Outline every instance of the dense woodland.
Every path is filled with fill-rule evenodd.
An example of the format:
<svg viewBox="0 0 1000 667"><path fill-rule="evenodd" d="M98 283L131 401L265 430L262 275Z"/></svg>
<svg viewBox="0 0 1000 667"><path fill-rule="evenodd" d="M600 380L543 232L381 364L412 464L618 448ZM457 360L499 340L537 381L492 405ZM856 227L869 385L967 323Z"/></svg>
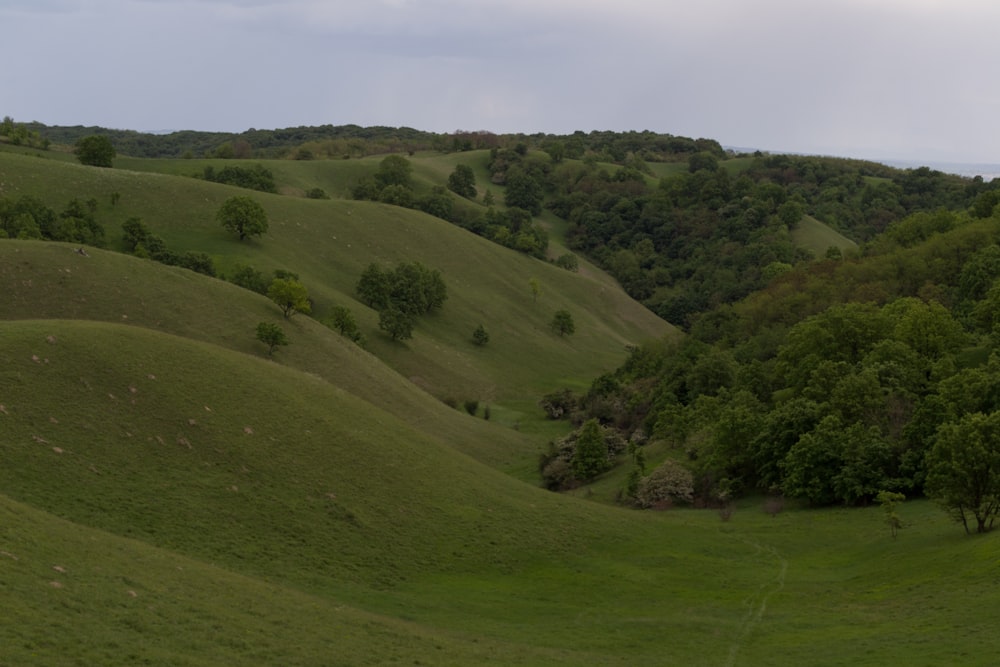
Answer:
<svg viewBox="0 0 1000 667"><path fill-rule="evenodd" d="M607 269L633 297L689 334L677 340L649 342L632 350L628 362L578 395L566 390L545 397L541 404L551 418L572 420L579 428L541 457L540 472L547 487L561 490L591 481L616 465L632 469L620 500L645 507L680 502L721 505L739 494L766 492L820 505L869 503L883 491L931 495L945 501L961 521L986 530L997 510L997 481L970 491L971 481L954 479L964 460L970 470L985 457L1000 480L1000 451L992 420L1000 404L1000 183L949 175L926 168L901 170L870 162L808 156L727 154L717 142L649 133L580 132L565 136L459 132L443 135L401 128L320 127L224 134L181 132L163 135L5 123L6 135L33 142L72 143L97 132L109 137L120 153L141 156L283 157L290 159L342 158L388 153L376 174L355 184L351 196L424 210L522 252L545 259L549 239L537 218L545 210L567 221L569 247ZM102 244L105 236L85 202L72 201L60 212L43 201L0 200L0 229L6 235ZM427 193L414 193L406 152L490 150L487 167L493 184L503 187L504 207L475 202L476 186L467 167ZM833 246L820 257L794 241L792 232L809 215L861 245L850 252ZM274 192L273 178L264 169L207 171L203 177ZM652 466L644 452L649 443L666 443L667 455ZM651 165L664 161L680 167L657 179ZM199 257L165 257L198 270Z"/></svg>

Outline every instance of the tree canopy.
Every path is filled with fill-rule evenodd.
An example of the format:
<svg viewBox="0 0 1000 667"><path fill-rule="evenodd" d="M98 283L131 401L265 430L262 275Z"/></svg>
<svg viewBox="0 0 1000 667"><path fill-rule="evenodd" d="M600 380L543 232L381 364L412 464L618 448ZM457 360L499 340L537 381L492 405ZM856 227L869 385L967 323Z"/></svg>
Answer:
<svg viewBox="0 0 1000 667"><path fill-rule="evenodd" d="M266 213L261 205L251 197L241 196L235 196L226 200L217 212L217 219L224 229L237 234L241 241L249 237L260 236L268 231L269 225Z"/></svg>
<svg viewBox="0 0 1000 667"><path fill-rule="evenodd" d="M113 167L113 161L116 156L116 151L109 137L105 135L90 135L79 139L76 143L74 152L81 164L100 167Z"/></svg>

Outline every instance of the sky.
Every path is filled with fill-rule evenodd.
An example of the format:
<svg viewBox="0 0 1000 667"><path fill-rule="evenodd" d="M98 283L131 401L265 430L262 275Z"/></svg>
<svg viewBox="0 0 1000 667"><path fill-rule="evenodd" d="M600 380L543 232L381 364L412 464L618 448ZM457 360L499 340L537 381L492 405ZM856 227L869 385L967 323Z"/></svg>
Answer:
<svg viewBox="0 0 1000 667"><path fill-rule="evenodd" d="M52 125L89 125L145 131L181 130L234 131L328 124L404 126L435 132L463 130L567 134L579 130L639 130L715 139L726 146L880 159L1000 163L1000 38L1000 3L987 0L0 0L0 115Z"/></svg>

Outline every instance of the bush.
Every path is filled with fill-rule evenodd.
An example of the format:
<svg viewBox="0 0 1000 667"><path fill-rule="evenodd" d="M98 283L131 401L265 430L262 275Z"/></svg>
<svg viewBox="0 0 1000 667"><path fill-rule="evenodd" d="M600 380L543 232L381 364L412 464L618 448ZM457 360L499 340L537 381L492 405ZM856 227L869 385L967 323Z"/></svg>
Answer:
<svg viewBox="0 0 1000 667"><path fill-rule="evenodd" d="M554 315L550 325L554 332L561 336L569 335L575 333L575 325L571 314L565 310L558 310Z"/></svg>
<svg viewBox="0 0 1000 667"><path fill-rule="evenodd" d="M270 283L263 273L248 265L237 264L234 269L229 279L229 281L236 285L263 295L266 295Z"/></svg>
<svg viewBox="0 0 1000 667"><path fill-rule="evenodd" d="M92 135L78 139L74 151L80 163L84 165L110 168L116 155L115 149L110 139L103 135Z"/></svg>
<svg viewBox="0 0 1000 667"><path fill-rule="evenodd" d="M555 262L558 267L575 272L579 271L579 265L577 256L572 253L566 253L557 258Z"/></svg>
<svg viewBox="0 0 1000 667"><path fill-rule="evenodd" d="M655 507L660 509L669 507L678 501L688 503L693 499L694 488L693 477L690 471L674 460L668 459L649 475L641 480L636 493L636 502L640 507L649 508Z"/></svg>
<svg viewBox="0 0 1000 667"><path fill-rule="evenodd" d="M488 333L481 324L473 331L472 338L473 342L478 346L483 346L487 344L490 338Z"/></svg>
<svg viewBox="0 0 1000 667"><path fill-rule="evenodd" d="M578 402L572 391L568 389L563 389L546 395L539 401L539 405L545 412L548 419L557 420L567 418L578 407Z"/></svg>
<svg viewBox="0 0 1000 667"><path fill-rule="evenodd" d="M470 415L475 416L478 410L479 404L479 400L466 400L463 405L465 409Z"/></svg>

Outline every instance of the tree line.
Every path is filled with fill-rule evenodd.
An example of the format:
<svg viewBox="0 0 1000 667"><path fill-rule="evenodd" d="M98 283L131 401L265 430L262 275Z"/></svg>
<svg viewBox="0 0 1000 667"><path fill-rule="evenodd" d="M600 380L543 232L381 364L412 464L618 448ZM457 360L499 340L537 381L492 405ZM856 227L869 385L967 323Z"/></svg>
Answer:
<svg viewBox="0 0 1000 667"><path fill-rule="evenodd" d="M883 492L937 498L970 532L990 529L1000 507L1000 273L1000 209L994 204L989 217L979 217L983 210L913 214L893 223L853 258L825 259L785 272L769 286L734 304L723 304L701 316L684 338L656 341L634 348L623 367L594 381L587 393L560 392L547 397L542 406L552 418L570 418L581 426L592 420L624 441L636 452L652 441L666 444L667 459L650 471L642 457L623 457L620 444L608 445L609 460L632 469L621 499L648 507L641 493L653 472L666 465L674 482L667 497L711 505L747 493L772 493L818 505L871 503ZM573 472L573 454L557 446L539 466L548 484L558 489L587 480ZM568 466L552 465L561 456Z"/></svg>

